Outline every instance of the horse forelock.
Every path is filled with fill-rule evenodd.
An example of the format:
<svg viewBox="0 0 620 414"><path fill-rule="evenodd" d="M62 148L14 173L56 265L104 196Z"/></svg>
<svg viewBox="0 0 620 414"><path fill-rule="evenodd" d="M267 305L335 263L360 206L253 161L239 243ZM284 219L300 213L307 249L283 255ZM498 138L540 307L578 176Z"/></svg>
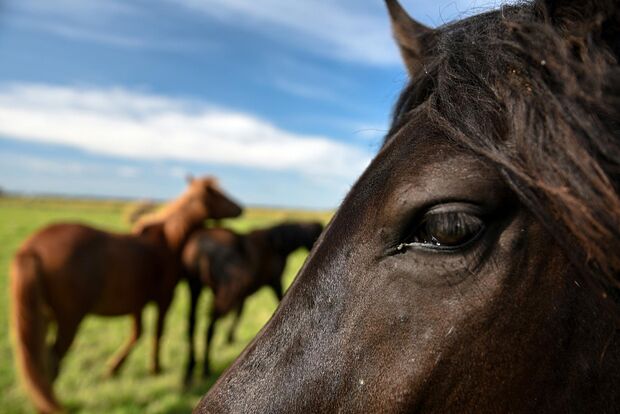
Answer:
<svg viewBox="0 0 620 414"><path fill-rule="evenodd" d="M439 128L448 139L495 165L526 207L545 224L574 262L597 286L612 291L620 286L620 252L615 247L620 245L620 141L618 136L620 115L620 72L613 45L599 39L599 26L590 22L582 24L581 36L551 25L539 4L525 4L477 16L438 29L439 40L401 95L394 109L392 127L386 138L386 144L412 119L424 119L425 124L416 128ZM568 16L563 22L563 28L570 26ZM414 116L421 111L424 117Z"/></svg>

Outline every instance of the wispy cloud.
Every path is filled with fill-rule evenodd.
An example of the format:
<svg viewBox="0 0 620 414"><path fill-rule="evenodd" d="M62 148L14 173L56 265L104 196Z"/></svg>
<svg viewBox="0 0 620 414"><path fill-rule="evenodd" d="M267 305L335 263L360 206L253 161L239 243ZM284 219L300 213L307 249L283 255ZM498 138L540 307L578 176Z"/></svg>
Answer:
<svg viewBox="0 0 620 414"><path fill-rule="evenodd" d="M339 103L343 101L343 98L326 88L319 87L315 85L310 85L305 83L292 81L284 79L276 79L273 84L278 88L288 93L304 98Z"/></svg>
<svg viewBox="0 0 620 414"><path fill-rule="evenodd" d="M110 167L109 164L88 162L80 160L64 159L52 159L34 155L27 155L19 152L9 151L0 153L0 162L5 165L10 165L14 168L18 167L23 170L26 170L34 174L45 174L46 176L53 175L61 177L82 176L91 176L94 174L107 174L111 173L121 178L127 179L139 177L143 172L141 168L135 166L122 164Z"/></svg>
<svg viewBox="0 0 620 414"><path fill-rule="evenodd" d="M189 10L195 14L243 27L253 32L267 35L274 39L294 43L295 47L340 60L344 60L374 64L399 64L399 58L390 38L388 23L382 4L373 5L372 9L360 7L360 2L348 0L338 2L310 0L260 0L158 0L151 5L156 8L166 4L178 10ZM145 12L135 4L113 0L103 2L94 0L60 0L53 2L42 0L21 0L13 4L10 9L31 22L30 28L74 39L78 33L81 40L107 44L120 47L156 46L148 37L133 31L141 25L132 25L132 31L112 34L105 27L119 17L126 21L140 22ZM117 29L123 26L115 25Z"/></svg>
<svg viewBox="0 0 620 414"><path fill-rule="evenodd" d="M53 2L38 0L21 0L17 2L9 2L8 10L11 23L20 27L61 37L70 40L127 49L139 49L182 52L210 49L217 47L215 43L204 39L197 40L193 38L189 39L168 34L164 36L158 35L156 30L149 30L149 24L145 24L145 10L138 7L134 4L112 0L103 2L96 0L57 0Z"/></svg>
<svg viewBox="0 0 620 414"><path fill-rule="evenodd" d="M360 7L360 2L346 1L339 2L311 0L299 1L277 0L175 0L176 3L218 19L254 29L285 41L294 41L296 45L320 55L338 59L373 64L399 64L399 58L390 36L389 25L382 3L371 9Z"/></svg>
<svg viewBox="0 0 620 414"><path fill-rule="evenodd" d="M4 164L9 163L17 165L18 164L20 168L24 168L37 174L56 175L74 175L92 172L98 169L97 167L78 161L60 161L43 158L35 156L24 156L23 154L5 153L0 155L0 160Z"/></svg>
<svg viewBox="0 0 620 414"><path fill-rule="evenodd" d="M305 82L288 80L284 78L280 78L273 81L273 86L282 91L288 94L302 98L331 104L343 109L358 112L363 112L365 108L345 93L337 92L322 85L318 85L314 82Z"/></svg>
<svg viewBox="0 0 620 414"><path fill-rule="evenodd" d="M330 176L351 179L357 176L369 161L371 154L362 148L342 143L324 136L307 136L286 131L253 115L223 109L200 102L149 94L122 89L101 89L82 87L69 87L29 84L0 86L0 134L17 139L66 145L101 154L138 159L160 159L202 162L279 171L295 171L311 177Z"/></svg>
<svg viewBox="0 0 620 414"><path fill-rule="evenodd" d="M51 34L61 36L73 40L78 40L82 42L90 42L107 45L125 48L150 48L155 47L155 44L135 36L114 34L85 28L54 23L18 20L15 20L16 23L50 33ZM158 44L156 48L161 48Z"/></svg>
<svg viewBox="0 0 620 414"><path fill-rule="evenodd" d="M89 17L96 18L96 17L103 18L113 15L134 15L139 13L139 8L126 1L118 0L108 0L104 1L96 0L56 0L53 2L46 0L21 0L17 3L7 2L10 10L18 10L32 14L36 14L46 16L66 16L70 15L79 18Z"/></svg>
<svg viewBox="0 0 620 414"><path fill-rule="evenodd" d="M337 60L381 66L400 66L400 57L390 35L389 22L383 1L340 0L336 1L309 0L154 0L150 3L154 9L166 6L175 13L188 10L197 16L213 19L269 37L274 40L292 45L302 53L309 53ZM149 10L134 3L116 0L103 1L93 0L21 0L10 3L9 11L18 13L33 30L45 31L68 38L120 47L141 47L185 50L187 39L177 39L167 43L144 32L144 19ZM454 0L447 4L433 0L421 0L413 3L402 1L414 16L425 23L435 26L468 14L515 1L511 0ZM121 32L110 33L110 26Z"/></svg>

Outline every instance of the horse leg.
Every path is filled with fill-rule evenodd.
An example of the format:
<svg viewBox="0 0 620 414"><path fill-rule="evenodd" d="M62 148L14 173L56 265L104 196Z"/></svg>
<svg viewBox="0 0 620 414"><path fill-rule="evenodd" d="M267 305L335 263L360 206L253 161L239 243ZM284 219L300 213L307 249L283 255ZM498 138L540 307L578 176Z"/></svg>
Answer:
<svg viewBox="0 0 620 414"><path fill-rule="evenodd" d="M196 318L196 310L198 301L201 291L201 285L200 281L191 278L188 281L188 285L190 289L190 305L188 319L188 327L187 338L189 346L188 355L188 359L185 371L184 382L185 387L188 387L191 383L192 376L195 365L195 343L194 339Z"/></svg>
<svg viewBox="0 0 620 414"><path fill-rule="evenodd" d="M210 314L210 320L206 335L205 348L205 352L204 356L202 377L207 378L210 373L210 366L209 361L210 349L213 335L214 331L215 325L220 316L219 312L216 309L214 304Z"/></svg>
<svg viewBox="0 0 620 414"><path fill-rule="evenodd" d="M153 350L150 373L154 375L161 373L160 356L160 348L161 338L163 334L165 318L172 298L171 296L170 298L164 301L158 303L158 313L156 325L156 329L155 334L153 340Z"/></svg>
<svg viewBox="0 0 620 414"><path fill-rule="evenodd" d="M227 341L228 344L233 344L234 340L235 333L237 329L243 309L245 299L242 299L238 306L237 306L233 321L228 334Z"/></svg>
<svg viewBox="0 0 620 414"><path fill-rule="evenodd" d="M280 279L273 281L270 285L274 291L277 297L279 302L282 301L283 295L283 290L282 283Z"/></svg>
<svg viewBox="0 0 620 414"><path fill-rule="evenodd" d="M133 314L133 326L132 333L128 341L111 361L108 368L106 375L109 377L116 376L121 368L132 349L135 345L140 337L142 332L142 319L141 310Z"/></svg>
<svg viewBox="0 0 620 414"><path fill-rule="evenodd" d="M55 380L59 373L61 361L70 347L75 337L81 318L77 319L59 319L57 322L57 328L56 337L53 345L49 348L50 362L50 377L53 382Z"/></svg>

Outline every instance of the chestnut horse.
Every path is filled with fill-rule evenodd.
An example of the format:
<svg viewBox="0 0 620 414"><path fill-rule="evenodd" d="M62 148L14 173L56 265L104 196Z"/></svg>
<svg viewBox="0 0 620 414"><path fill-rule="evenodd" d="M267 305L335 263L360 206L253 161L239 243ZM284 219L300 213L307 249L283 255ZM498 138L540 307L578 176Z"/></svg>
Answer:
<svg viewBox="0 0 620 414"><path fill-rule="evenodd" d="M108 373L112 375L117 373L141 334L142 327L141 316L144 306L152 300L157 304L158 310L151 369L154 374L160 371L159 344L164 326L164 319L173 296L174 289L181 275L180 249L189 232L202 224L206 218L236 217L241 213L241 208L227 197L218 187L213 178L193 179L186 192L133 234L114 234L79 224L64 223L51 225L39 231L26 240L14 257L11 270L12 318L16 346L16 356L29 392L36 408L41 412L48 413L60 411L61 407L54 394L52 384L58 374L60 362L68 350L83 318L88 314L110 316L133 315L133 331L128 342L111 362ZM48 350L45 341L49 321L56 324L56 336L53 344Z"/></svg>
<svg viewBox="0 0 620 414"><path fill-rule="evenodd" d="M228 340L232 341L246 298L263 286L271 286L280 302L283 296L282 277L288 256L294 251L302 247L310 250L323 230L322 224L317 222L287 222L265 229L255 230L245 235L239 234L224 228L201 229L194 232L184 247L182 258L190 289L191 297L188 331L189 355L185 376L185 385L190 385L195 362L194 332L196 307L203 285L210 287L214 295L210 313L210 320L206 333L206 341L203 365L203 378L209 374L209 349L217 320L231 311L236 310L235 318L229 333Z"/></svg>
<svg viewBox="0 0 620 414"><path fill-rule="evenodd" d="M197 413L620 413L620 342L619 329L620 218L620 3L616 0L541 0L520 3L432 29L412 20L395 0L387 0L395 37L411 77L396 106L391 127L378 154L349 193L268 324L198 404Z"/></svg>

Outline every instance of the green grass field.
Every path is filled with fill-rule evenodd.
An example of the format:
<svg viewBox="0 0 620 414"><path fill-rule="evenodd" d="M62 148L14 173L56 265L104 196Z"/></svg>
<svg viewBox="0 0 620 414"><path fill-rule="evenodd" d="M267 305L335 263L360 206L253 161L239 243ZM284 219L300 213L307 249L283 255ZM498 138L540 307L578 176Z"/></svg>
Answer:
<svg viewBox="0 0 620 414"><path fill-rule="evenodd" d="M174 302L168 314L162 348L163 373L158 376L148 375L148 363L155 313L153 305L147 307L144 317L145 326L144 333L118 378L105 379L104 374L107 361L127 339L130 331L129 317L109 318L90 316L84 321L64 362L60 376L55 385L57 395L69 412L98 413L188 413L216 379L217 374L204 381L197 380L193 388L183 393L181 386L182 372L186 357L186 317L189 297L186 286L183 282L176 289ZM8 267L13 253L27 236L47 224L58 221L76 220L103 228L118 231L128 230L128 225L122 220L126 203L118 201L99 201L40 198L0 198L0 413L29 413L33 410L18 380L11 348L9 317ZM247 301L237 335L237 342L231 345L225 344L225 335L232 320L230 315L222 320L216 330L211 358L213 371L219 374L227 367L268 320L277 306L275 297L270 290L262 289ZM242 218L223 223L241 232L275 223L285 219L316 219L326 222L331 213L260 209L248 209ZM198 356L201 362L208 305L212 295L205 290L199 303L197 335ZM285 287L291 283L306 256L306 251L298 251L290 256L284 276Z"/></svg>

